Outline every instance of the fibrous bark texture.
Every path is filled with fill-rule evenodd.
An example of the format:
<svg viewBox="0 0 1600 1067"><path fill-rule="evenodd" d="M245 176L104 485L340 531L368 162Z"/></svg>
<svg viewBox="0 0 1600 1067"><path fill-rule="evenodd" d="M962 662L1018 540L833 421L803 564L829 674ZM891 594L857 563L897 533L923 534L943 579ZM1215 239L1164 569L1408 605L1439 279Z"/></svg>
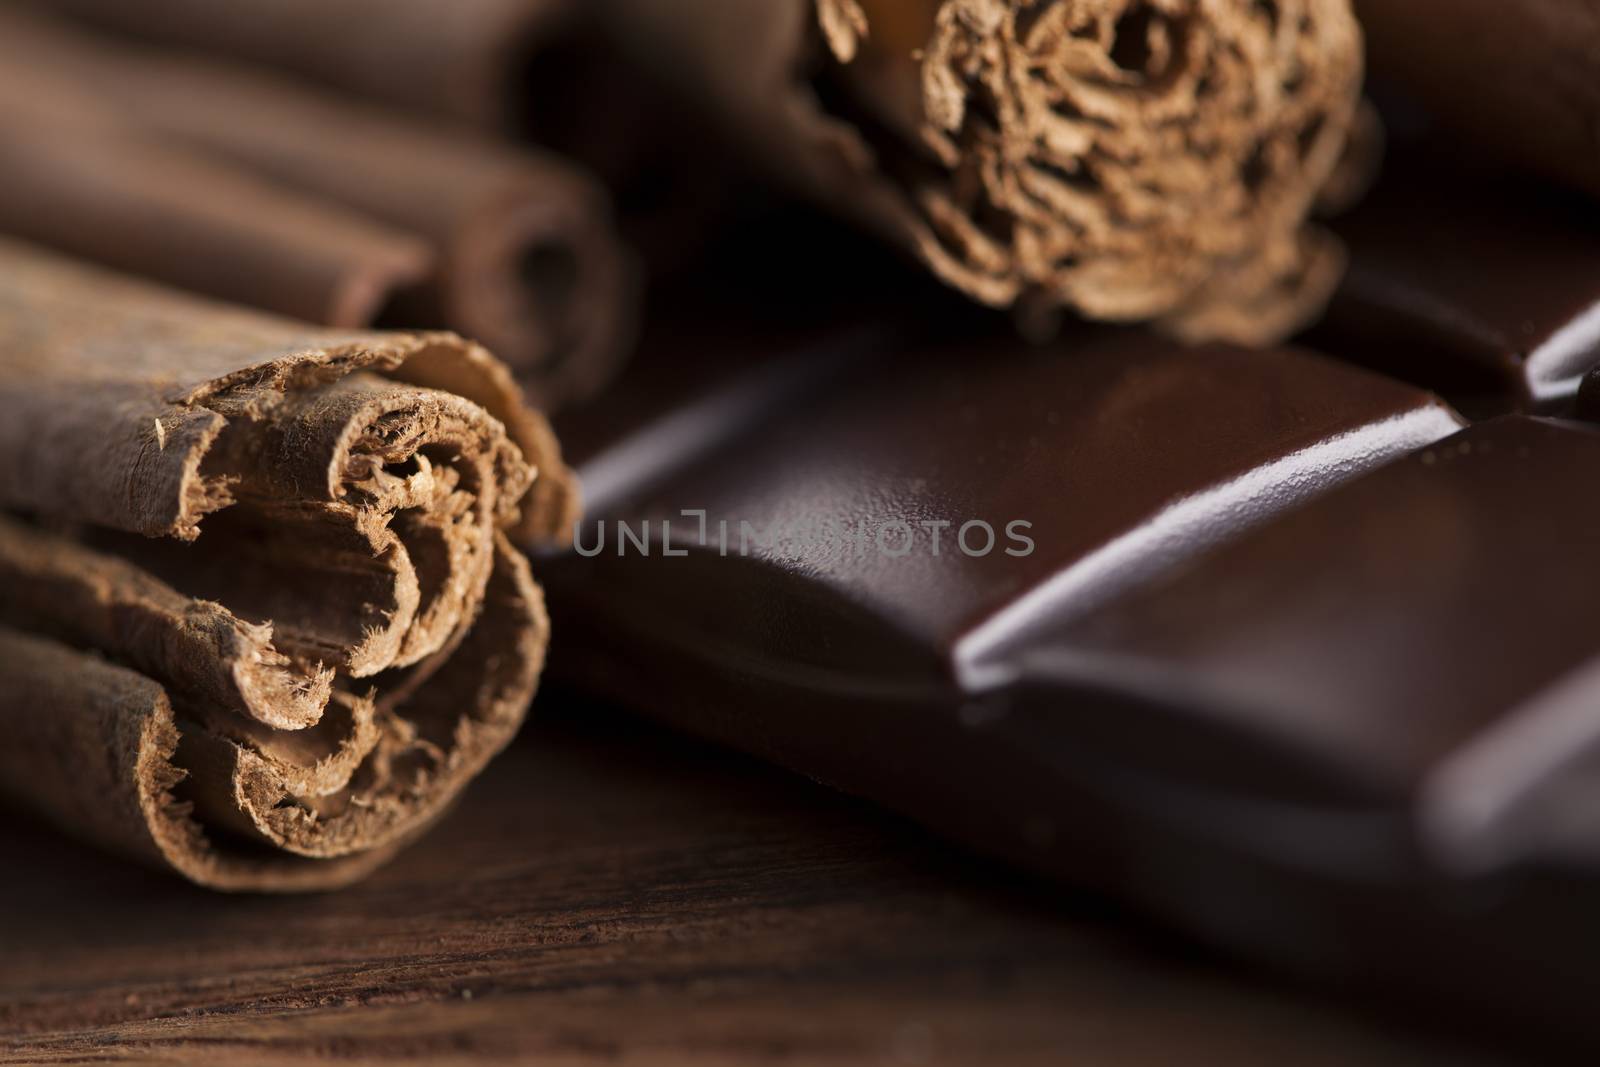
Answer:
<svg viewBox="0 0 1600 1067"><path fill-rule="evenodd" d="M540 592L509 534L558 536L571 518L576 495L543 419L523 408L509 373L483 350L450 334L332 333L171 293L0 241L0 504L13 514L0 519L0 789L78 833L222 889L300 889L340 884L370 869L430 822L516 730L537 680L548 630Z"/></svg>
<svg viewBox="0 0 1600 1067"><path fill-rule="evenodd" d="M585 10L608 40L687 90L743 150L761 158L776 174L906 248L941 279L987 305L1021 307L1033 322L1046 322L1060 308L1111 321L1154 321L1179 338L1273 344L1319 315L1343 273L1343 248L1308 219L1324 186L1335 179L1357 108L1363 71L1363 37L1346 0L597 0ZM494 76L477 82L474 106L448 102L446 110L487 120L517 110L517 62L571 12L549 0L476 0L458 5L365 0L335 21L322 4L252 0L226 5L176 0L130 5L103 0L38 0L128 33L217 47L307 72L390 99L406 99L413 88L394 71L371 70L351 39L375 34L395 56L416 56L419 79L430 80L448 65L434 33ZM460 101L465 80L453 79L433 100ZM349 50L351 63L331 64L325 52Z"/></svg>
<svg viewBox="0 0 1600 1067"><path fill-rule="evenodd" d="M1099 320L1155 320L1180 337L1264 343L1279 339L1319 313L1340 275L1343 256L1334 240L1306 222L1320 191L1337 169L1356 110L1362 74L1362 40L1347 0L786 0L744 5L712 0L607 0L610 32L693 88L784 174L909 246L938 276L986 304L1067 307Z"/></svg>

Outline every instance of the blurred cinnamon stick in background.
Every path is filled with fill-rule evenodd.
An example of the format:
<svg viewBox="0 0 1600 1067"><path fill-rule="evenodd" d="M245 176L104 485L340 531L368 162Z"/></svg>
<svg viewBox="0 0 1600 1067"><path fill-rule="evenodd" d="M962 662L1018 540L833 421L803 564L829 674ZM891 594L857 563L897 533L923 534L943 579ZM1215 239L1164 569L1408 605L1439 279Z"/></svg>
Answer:
<svg viewBox="0 0 1600 1067"><path fill-rule="evenodd" d="M1344 257L1336 240L1306 222L1320 191L1337 169L1356 109L1362 71L1362 41L1347 0L1075 0L751 0L598 0L584 12L601 23L605 38L691 95L731 139L797 187L904 246L940 278L983 303L1044 314L1062 307L1110 321L1154 319L1179 337L1271 343L1316 318L1339 280ZM232 51L395 101L411 102L428 84L434 109L492 124L518 109L516 65L562 18L563 5L540 0L473 0L460 4L371 0L333 7L308 2L167 0L128 5L109 0L44 0L51 6L136 34ZM379 72L358 58L366 46L388 56L419 57L415 86L406 60ZM343 50L357 57L344 66L328 59ZM514 95L496 103L491 85Z"/></svg>
<svg viewBox="0 0 1600 1067"><path fill-rule="evenodd" d="M518 121L525 107L566 105L524 100L520 91L530 66L588 5L582 0L410 0L236 0L221 5L210 0L152 0L134 5L112 0L29 0L34 6L72 14L133 35L260 62L409 111L440 116L484 128L506 128Z"/></svg>
<svg viewBox="0 0 1600 1067"><path fill-rule="evenodd" d="M18 111L30 107L45 140L55 123L30 103L45 95L40 86L58 86L96 100L108 138L99 145L104 156L129 137L157 141L258 176L304 201L389 231L432 252L431 267L419 284L395 289L383 314L401 325L447 325L488 344L518 371L540 404L552 406L590 395L609 377L631 344L637 289L633 265L613 234L606 194L587 177L554 157L464 132L436 128L269 76L196 58L125 46L13 10L0 11L0 59L10 79L32 91L10 94ZM192 279L143 261L139 244L116 246L108 234L97 249L63 246L129 269L189 285ZM178 204L193 198L192 213L251 212L243 197L211 194L175 175L166 185ZM204 291L311 318L307 305L286 306L268 286L257 293L200 284ZM215 254L192 259L201 273L235 251L215 234ZM346 316L313 316L336 325L370 324L374 317ZM48 168L58 153L43 152L32 162L50 188ZM241 255L254 255L259 241L240 231ZM266 210L257 227L281 224ZM25 235L49 241L53 235L23 228ZM332 233L347 248L363 244Z"/></svg>
<svg viewBox="0 0 1600 1067"><path fill-rule="evenodd" d="M541 668L547 628L540 592L508 534L557 537L571 519L573 490L547 425L523 403L506 369L477 346L446 333L336 333L168 292L0 238L0 506L25 517L0 519L0 790L79 835L218 888L285 890L333 886L361 876L429 824L517 730Z"/></svg>
<svg viewBox="0 0 1600 1067"><path fill-rule="evenodd" d="M0 63L0 229L101 263L207 294L335 327L368 325L404 290L419 283L432 271L433 253L422 239L324 202L297 194L243 169L127 127L70 82L40 81L9 62Z"/></svg>
<svg viewBox="0 0 1600 1067"><path fill-rule="evenodd" d="M1343 258L1336 242L1306 222L1316 197L1337 167L1356 108L1362 69L1361 41L1346 0L1202 3L1191 0L870 0L785 0L737 5L714 0L607 0L599 5L611 33L643 61L661 65L782 173L820 198L906 245L941 278L986 304L1070 308L1102 320L1154 319L1185 339L1226 338L1259 344L1279 339L1318 314L1339 278Z"/></svg>

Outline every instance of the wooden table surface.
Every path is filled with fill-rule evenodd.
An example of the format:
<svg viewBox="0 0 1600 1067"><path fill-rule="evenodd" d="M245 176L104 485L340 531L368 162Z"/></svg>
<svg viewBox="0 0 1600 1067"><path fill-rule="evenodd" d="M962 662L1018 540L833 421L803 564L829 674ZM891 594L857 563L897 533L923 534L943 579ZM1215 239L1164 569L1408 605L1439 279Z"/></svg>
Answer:
<svg viewBox="0 0 1600 1067"><path fill-rule="evenodd" d="M347 1062L750 1063L1359 1065L1488 1063L1433 1036L1404 1033L1224 966L1130 922L1109 906L972 859L890 816L777 770L547 695L529 728L439 828L367 883L341 893L300 898L224 897L100 856L19 819L0 819L0 847L11 862L0 892L0 1062Z"/></svg>

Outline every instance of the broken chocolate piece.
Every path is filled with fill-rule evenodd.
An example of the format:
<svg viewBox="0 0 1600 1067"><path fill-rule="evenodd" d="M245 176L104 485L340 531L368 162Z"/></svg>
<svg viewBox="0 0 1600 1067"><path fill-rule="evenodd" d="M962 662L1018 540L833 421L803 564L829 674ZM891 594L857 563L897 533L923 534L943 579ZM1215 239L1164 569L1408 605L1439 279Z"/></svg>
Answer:
<svg viewBox="0 0 1600 1067"><path fill-rule="evenodd" d="M851 388L789 403L784 415L670 474L647 472L605 517L628 520L625 540L551 562L552 603L564 625L558 671L570 683L877 800L985 851L1138 904L1206 940L1364 993L1486 1009L1485 1019L1547 1027L1547 1036L1584 1037L1589 893L1575 892L1593 866L1592 794L1600 737L1592 712L1600 688L1593 478L1600 466L1600 430L1570 421L1510 417L1457 431L1459 420L1423 392L1293 351L1250 355L1225 349L1180 353L1140 335L1080 344L1057 359L991 350L864 366ZM965 553L951 536L968 519L1029 518L1033 552ZM904 520L920 540L903 554L897 527L885 550L875 539L886 520ZM839 517L844 537L817 536L798 516ZM739 521L784 535L740 549ZM923 523L946 521L944 551L936 557ZM682 508L705 509L709 539ZM593 515L579 545L596 547ZM850 538L866 519L865 552ZM731 520L723 555L718 517Z"/></svg>
<svg viewBox="0 0 1600 1067"><path fill-rule="evenodd" d="M1594 590L1586 561L1600 514L1578 489L1600 468L1600 431L1578 423L1510 416L1473 426L1184 564L1094 615L1051 628L1020 654L1019 672L1049 686L1091 676L1112 693L1120 675L1145 702L1169 709L1149 719L1151 748L1185 749L1160 741L1162 719L1231 739L1225 761L1196 760L1191 773L1217 789L1244 780L1248 754L1264 752L1308 793L1320 782L1371 803L1407 804L1417 796L1425 829L1442 865L1459 871L1511 865L1557 843L1546 835L1508 832L1557 783L1555 772L1584 757L1598 680L1589 662L1600 661L1600 638L1588 624ZM1179 776L1169 759L1164 775Z"/></svg>
<svg viewBox="0 0 1600 1067"><path fill-rule="evenodd" d="M674 716L669 688L700 709L705 685L770 685L796 698L881 693L891 703L959 705L1015 677L1017 650L1068 615L1082 615L1176 563L1365 469L1455 432L1460 420L1428 394L1303 353L1176 347L1144 334L1115 333L1084 340L1065 353L976 344L887 356L837 380L823 398L792 400L777 417L665 472L641 463L636 485L605 494L611 506L580 524L575 554L552 563L554 593L573 624L604 628L608 639L588 649L624 646L674 672L645 684L656 712ZM750 735L686 713L685 724L758 748L779 736L819 751L830 743L811 718L750 720ZM590 455L583 465L614 466L628 438ZM627 691L647 671L589 681ZM579 673L593 652L569 648L564 668ZM831 775L783 751L768 751L812 771ZM648 423L630 436L652 440Z"/></svg>
<svg viewBox="0 0 1600 1067"><path fill-rule="evenodd" d="M1592 1012L1577 994L1592 969L1595 771L1600 765L1600 636L1593 625L1600 509L1589 489L1600 466L1600 430L1578 423L1513 415L1474 426L1350 483L1188 562L1100 611L1042 634L1016 657L1022 679L992 726L993 741L1080 779L1123 819L1119 888L1207 938L1315 973L1429 1004L1471 1005L1499 1023L1536 1024L1547 1039L1593 1041ZM1083 838L1083 816L1059 805L1046 818L1058 844Z"/></svg>
<svg viewBox="0 0 1600 1067"><path fill-rule="evenodd" d="M1489 174L1448 170L1409 152L1392 161L1383 180L1364 204L1336 227L1351 249L1351 265L1324 324L1312 335L1312 343L1354 361L1434 388L1473 413L1555 408L1570 402L1584 373L1600 362L1600 213L1575 198Z"/></svg>

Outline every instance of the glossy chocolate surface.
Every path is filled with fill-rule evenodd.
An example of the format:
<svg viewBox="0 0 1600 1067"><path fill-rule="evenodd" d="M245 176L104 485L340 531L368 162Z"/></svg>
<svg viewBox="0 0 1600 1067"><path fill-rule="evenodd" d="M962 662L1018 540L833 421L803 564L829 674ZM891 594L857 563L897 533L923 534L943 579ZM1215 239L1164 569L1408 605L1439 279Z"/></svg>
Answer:
<svg viewBox="0 0 1600 1067"><path fill-rule="evenodd" d="M1173 718L1205 720L1205 730L1265 747L1361 791L1365 803L1405 804L1420 795L1422 828L1450 865L1509 864L1579 828L1559 825L1510 831L1562 787L1562 775L1600 741L1600 629L1594 625L1600 561L1593 549L1600 526L1600 499L1587 490L1600 468L1600 427L1511 415L1481 424L1362 478L1170 572L1092 616L1053 630L1026 653L1024 672L1046 703L1052 690L1092 681L1107 689L1140 694ZM1219 784L1229 777L1192 769Z"/></svg>
<svg viewBox="0 0 1600 1067"><path fill-rule="evenodd" d="M1034 720L1018 699L1036 690L1038 650L1058 646L1051 633L1088 616L1167 569L1354 476L1456 432L1460 419L1428 393L1305 352L1182 348L1135 331L1093 331L1053 351L988 340L884 344L818 388L759 366L700 400L663 402L656 418L630 417L609 446L580 430L579 471L607 487L579 533L579 551L548 561L543 571L560 635L552 670L586 687L877 797L1000 852L1032 852L1041 825L1056 827L1059 812L1020 821L995 781L1048 794L1060 777L1056 751L1100 749L1131 765L1185 772L1208 751L1227 754L1218 767L1231 787L1305 794L1308 759L1284 768L1264 744L1240 746L1202 715L1093 713L1141 693L1142 673L1101 700L1099 677L1071 678L1067 691L1081 714ZM691 454L660 445L693 412L712 445ZM930 800L956 779L989 795L953 811ZM759 393L765 417L738 421L719 396ZM1350 793L1349 782L1318 782L1315 795ZM756 391L741 381L787 383ZM651 381L648 360L635 380Z"/></svg>
<svg viewBox="0 0 1600 1067"><path fill-rule="evenodd" d="M938 345L877 333L822 381L750 366L711 390L636 397L610 439L598 408L577 434L579 470L609 464L611 489L579 542L592 552L599 519L613 523L601 552L546 558L541 567L556 625L551 668L558 680L872 798L969 845L1056 877L1106 888L1208 942L1403 1003L1471 1005L1486 1024L1533 1022L1553 1042L1596 1043L1582 990L1589 944L1600 932L1580 890L1594 866L1589 798L1600 675L1593 471L1600 468L1600 427L1516 415L1461 429L1458 417L1424 391L1306 353L1178 349L1132 331L1080 335L1055 353L958 338ZM927 534L904 556L801 535L737 547L737 522L891 519L989 523L1029 519L1030 555L932 553ZM688 410L704 423L694 450L647 447ZM651 555L616 543L615 519L652 524ZM759 418L702 398L742 394L762 397ZM682 510L706 511L706 539ZM727 553L716 536L719 517L731 521Z"/></svg>
<svg viewBox="0 0 1600 1067"><path fill-rule="evenodd" d="M1455 431L1458 419L1425 393L1314 356L1290 351L1255 353L1220 346L1186 350L1139 333L1105 332L1050 351L984 341L884 354L832 383L824 395L793 405L678 470L652 480L644 470L630 509L590 517L579 537L594 576L628 574L629 614L669 611L679 632L727 642L728 667L785 671L794 666L870 678L875 684L952 679L979 689L1008 674L1007 651L1038 626L1083 612L1162 567L1352 474ZM615 457L629 449L621 441L580 466L587 480L600 467L603 500L617 500ZM654 555L644 557L636 532L648 523ZM664 522L682 559L663 557ZM668 435L646 425L635 434L649 443ZM623 541L617 519L630 520L634 541ZM770 596L797 598L779 611Z"/></svg>
<svg viewBox="0 0 1600 1067"><path fill-rule="evenodd" d="M1350 271L1314 343L1330 352L1438 390L1467 409L1490 411L1550 409L1571 398L1583 374L1600 362L1600 215L1591 204L1547 189L1428 160L1418 147L1401 147L1367 202L1335 226L1350 246Z"/></svg>
<svg viewBox="0 0 1600 1067"><path fill-rule="evenodd" d="M978 850L1073 883L1098 886L1201 939L1378 999L1535 1034L1560 1046L1600 1047L1587 997L1600 921L1592 917L1592 711L1600 702L1592 475L1600 466L1600 428L1517 416L1471 426L1403 377L1438 388L1475 412L1570 410L1578 376L1591 361L1598 245L1582 209L1424 183L1418 192L1393 168L1390 189L1344 228L1358 257L1351 284L1313 345L1341 356L1178 349L1131 330L1070 333L1051 351L1006 341L1002 323L920 327L917 297L874 325L819 332L751 305L751 329L657 333L614 395L558 425L593 494L585 547L607 520L605 551L542 561L554 624L551 670L557 680L876 800ZM996 550L967 556L955 536L973 518L996 529ZM915 531L911 552L885 555L872 535L896 518ZM617 554L617 519L650 528L651 555ZM1007 557L1006 522L1025 519L1033 553ZM1600 423L1600 373L1576 407ZM664 521L678 556L662 556ZM740 553L740 520L754 528Z"/></svg>

